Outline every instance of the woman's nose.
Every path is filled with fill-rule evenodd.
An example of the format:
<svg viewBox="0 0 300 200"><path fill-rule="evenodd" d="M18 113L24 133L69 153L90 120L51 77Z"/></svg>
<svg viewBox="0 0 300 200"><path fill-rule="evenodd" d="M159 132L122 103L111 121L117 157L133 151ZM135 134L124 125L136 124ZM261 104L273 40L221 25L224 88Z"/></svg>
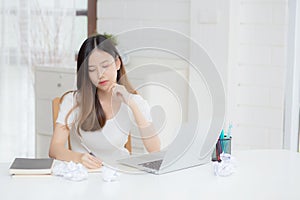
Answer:
<svg viewBox="0 0 300 200"><path fill-rule="evenodd" d="M100 79L102 77L105 71L105 69L101 69L100 66L97 70L98 76Z"/></svg>

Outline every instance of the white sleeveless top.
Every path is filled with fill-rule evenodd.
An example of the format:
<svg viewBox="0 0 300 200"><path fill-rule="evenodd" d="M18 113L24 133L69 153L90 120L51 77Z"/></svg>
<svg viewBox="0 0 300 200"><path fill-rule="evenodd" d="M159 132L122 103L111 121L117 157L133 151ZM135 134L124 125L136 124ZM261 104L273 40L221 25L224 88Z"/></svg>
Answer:
<svg viewBox="0 0 300 200"><path fill-rule="evenodd" d="M114 160L123 158L129 155L128 151L124 146L128 139L128 135L133 126L137 126L136 125L133 114L130 108L125 104L121 103L120 109L112 119L107 120L105 125L102 129L95 131L89 132L81 130L80 131L82 138L77 134L76 129L72 128L71 124L73 123L76 118L78 114L78 108L73 111L70 115L67 122L69 127L71 128L70 133L70 138L72 150L78 152L84 153L88 151L82 146L81 141L98 157L103 160ZM56 123L65 125L65 118L69 111L73 108L76 103L76 98L73 94L75 93L69 93L65 95L61 104L58 116ZM148 121L152 122L149 104L139 95L133 95L133 100L135 101L141 112Z"/></svg>

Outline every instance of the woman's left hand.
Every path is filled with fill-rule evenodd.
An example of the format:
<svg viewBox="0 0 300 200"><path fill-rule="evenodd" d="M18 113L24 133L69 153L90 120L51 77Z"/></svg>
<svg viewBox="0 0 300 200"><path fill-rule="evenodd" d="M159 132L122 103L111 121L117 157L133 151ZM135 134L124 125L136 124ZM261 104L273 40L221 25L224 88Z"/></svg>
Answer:
<svg viewBox="0 0 300 200"><path fill-rule="evenodd" d="M129 105L130 97L132 94L128 92L126 88L125 87L125 86L117 84L116 83L112 89L113 91L113 95L114 95L121 99L121 101L128 105Z"/></svg>

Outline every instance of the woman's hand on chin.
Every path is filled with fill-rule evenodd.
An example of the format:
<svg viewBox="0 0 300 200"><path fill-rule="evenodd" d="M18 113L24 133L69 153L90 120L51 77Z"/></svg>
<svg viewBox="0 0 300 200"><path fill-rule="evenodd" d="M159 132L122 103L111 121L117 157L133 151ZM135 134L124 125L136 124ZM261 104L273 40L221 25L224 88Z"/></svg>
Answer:
<svg viewBox="0 0 300 200"><path fill-rule="evenodd" d="M123 102L128 105L129 105L131 100L131 96L132 94L128 92L126 88L125 87L125 86L118 84L114 84L114 87L112 88L113 92L112 94L117 97Z"/></svg>

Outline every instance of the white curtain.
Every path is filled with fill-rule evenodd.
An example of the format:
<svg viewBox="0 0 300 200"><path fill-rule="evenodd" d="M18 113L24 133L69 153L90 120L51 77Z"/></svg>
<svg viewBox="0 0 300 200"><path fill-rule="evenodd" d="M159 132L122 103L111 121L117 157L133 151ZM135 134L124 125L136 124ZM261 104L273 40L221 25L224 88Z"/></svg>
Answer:
<svg viewBox="0 0 300 200"><path fill-rule="evenodd" d="M35 124L34 79L34 66L41 64L54 64L68 62L74 59L74 49L73 40L75 12L74 1L64 1L64 6L60 1L56 0L43 1L41 0L32 1L28 0L1 0L0 7L0 72L0 162L9 162L15 157L35 157Z"/></svg>

